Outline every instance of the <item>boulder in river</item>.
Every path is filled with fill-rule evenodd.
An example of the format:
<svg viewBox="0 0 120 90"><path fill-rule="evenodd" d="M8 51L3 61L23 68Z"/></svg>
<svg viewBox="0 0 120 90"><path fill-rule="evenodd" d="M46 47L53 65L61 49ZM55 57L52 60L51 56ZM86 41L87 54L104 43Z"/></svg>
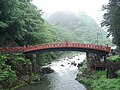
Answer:
<svg viewBox="0 0 120 90"><path fill-rule="evenodd" d="M83 62L79 63L78 63L77 67L82 67L83 66Z"/></svg>
<svg viewBox="0 0 120 90"><path fill-rule="evenodd" d="M71 61L71 65L77 66L75 65L77 65L74 60L72 63Z"/></svg>
<svg viewBox="0 0 120 90"><path fill-rule="evenodd" d="M39 75L35 75L32 79L33 82L37 82L41 81L41 76Z"/></svg>
<svg viewBox="0 0 120 90"><path fill-rule="evenodd" d="M31 83L31 77L28 75L24 75L26 76L22 76L20 79L23 81L24 81L29 84Z"/></svg>
<svg viewBox="0 0 120 90"><path fill-rule="evenodd" d="M49 74L54 72L54 70L49 67L44 67L41 69L43 74Z"/></svg>
<svg viewBox="0 0 120 90"><path fill-rule="evenodd" d="M0 90L3 90L1 83L0 85Z"/></svg>

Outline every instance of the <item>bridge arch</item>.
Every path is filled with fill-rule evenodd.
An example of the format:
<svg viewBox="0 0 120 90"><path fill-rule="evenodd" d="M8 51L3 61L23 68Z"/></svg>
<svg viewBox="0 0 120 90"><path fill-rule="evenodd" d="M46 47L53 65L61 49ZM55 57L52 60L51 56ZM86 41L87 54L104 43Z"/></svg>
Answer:
<svg viewBox="0 0 120 90"><path fill-rule="evenodd" d="M107 53L111 52L111 47L103 46L92 44L83 44L79 43L67 42L61 42L59 43L42 44L30 46L18 47L0 47L0 52L21 52L26 54L30 54L39 53L53 51L78 51L92 53L96 53L104 55L109 54Z"/></svg>
<svg viewBox="0 0 120 90"><path fill-rule="evenodd" d="M12 53L20 52L24 53L26 58L32 58L33 71L36 71L36 62L35 57L36 59L36 53L40 53L52 51L77 51L84 52L88 53L86 55L88 59L88 54L91 53L99 54L100 56L105 57L110 51L111 53L111 47L106 46L102 46L93 44L85 44L70 42L59 42L61 43L57 43L43 44L35 45L31 46L17 47L0 47L0 52L11 52L9 53L14 52Z"/></svg>
<svg viewBox="0 0 120 90"><path fill-rule="evenodd" d="M97 53L103 55L105 55L109 53L110 51L111 53L111 48L109 47L96 45L94 44L83 44L79 43L65 42L60 42L62 43L57 43L47 44L43 44L31 46L24 47L24 48L23 52L26 53L32 54L35 53L49 52L52 51L78 51L92 53Z"/></svg>

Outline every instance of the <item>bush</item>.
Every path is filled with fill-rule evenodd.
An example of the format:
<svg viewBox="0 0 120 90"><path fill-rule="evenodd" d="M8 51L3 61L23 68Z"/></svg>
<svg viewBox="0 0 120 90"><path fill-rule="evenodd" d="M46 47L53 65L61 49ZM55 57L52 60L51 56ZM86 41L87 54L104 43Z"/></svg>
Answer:
<svg viewBox="0 0 120 90"><path fill-rule="evenodd" d="M90 74L89 78L85 78L79 81L82 83L88 85L93 89L91 90L120 90L120 78L108 79L106 77L106 71L98 71L94 72L91 76ZM119 70L118 72L120 72Z"/></svg>
<svg viewBox="0 0 120 90"><path fill-rule="evenodd" d="M107 58L107 61L111 61L116 62L120 61L120 56L118 55L114 55L116 56L111 56Z"/></svg>
<svg viewBox="0 0 120 90"><path fill-rule="evenodd" d="M115 73L120 77L120 70L117 70Z"/></svg>
<svg viewBox="0 0 120 90"><path fill-rule="evenodd" d="M86 70L87 66L87 60L86 59L82 62L80 63L82 63L82 67L79 67L79 71L82 72L84 72Z"/></svg>
<svg viewBox="0 0 120 90"><path fill-rule="evenodd" d="M15 71L11 70L11 68L12 67L8 66L7 67L3 69L0 73L0 84L1 84L3 88L9 88L13 87L16 83L18 79L16 75Z"/></svg>
<svg viewBox="0 0 120 90"><path fill-rule="evenodd" d="M24 56L17 54L19 55L9 54L0 53L0 86L4 89L9 89L16 86L18 84L22 83L21 79L20 79L24 74L24 76L27 75L31 76L31 70L30 66L31 68L31 63L27 58L27 60L22 57ZM19 81L18 79L19 77Z"/></svg>

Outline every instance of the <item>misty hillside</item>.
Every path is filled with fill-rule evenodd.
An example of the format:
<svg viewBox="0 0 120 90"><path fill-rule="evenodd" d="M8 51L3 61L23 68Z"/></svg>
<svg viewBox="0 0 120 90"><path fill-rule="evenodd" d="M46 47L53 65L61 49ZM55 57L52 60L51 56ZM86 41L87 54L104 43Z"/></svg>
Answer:
<svg viewBox="0 0 120 90"><path fill-rule="evenodd" d="M62 11L60 12L56 12L51 15L47 20L49 23L53 25L55 29L54 30L54 34L58 40L59 41L69 41L76 42L85 43L89 43L96 44L97 42L97 34L99 34L98 37L98 43L101 44L105 44L103 45L109 44L110 46L111 41L107 38L106 37L106 32L100 27L98 25L95 21L96 20L94 20L83 12L81 12L77 14L67 11Z"/></svg>

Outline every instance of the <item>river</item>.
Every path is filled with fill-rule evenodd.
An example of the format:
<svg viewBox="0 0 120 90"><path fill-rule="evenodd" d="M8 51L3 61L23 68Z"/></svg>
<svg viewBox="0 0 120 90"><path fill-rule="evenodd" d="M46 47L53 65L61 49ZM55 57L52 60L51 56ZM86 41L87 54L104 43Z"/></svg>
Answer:
<svg viewBox="0 0 120 90"><path fill-rule="evenodd" d="M15 90L86 90L86 88L81 84L75 80L76 75L78 71L78 70L77 66L71 65L71 62L75 62L78 63L84 60L82 59L85 59L85 55L83 53L82 55L78 55L73 57L74 58L68 59L67 57L63 59L59 59L53 62L49 65L51 68L55 70L55 72L51 74L46 74L43 78L41 82L37 84L34 84L23 86Z"/></svg>

